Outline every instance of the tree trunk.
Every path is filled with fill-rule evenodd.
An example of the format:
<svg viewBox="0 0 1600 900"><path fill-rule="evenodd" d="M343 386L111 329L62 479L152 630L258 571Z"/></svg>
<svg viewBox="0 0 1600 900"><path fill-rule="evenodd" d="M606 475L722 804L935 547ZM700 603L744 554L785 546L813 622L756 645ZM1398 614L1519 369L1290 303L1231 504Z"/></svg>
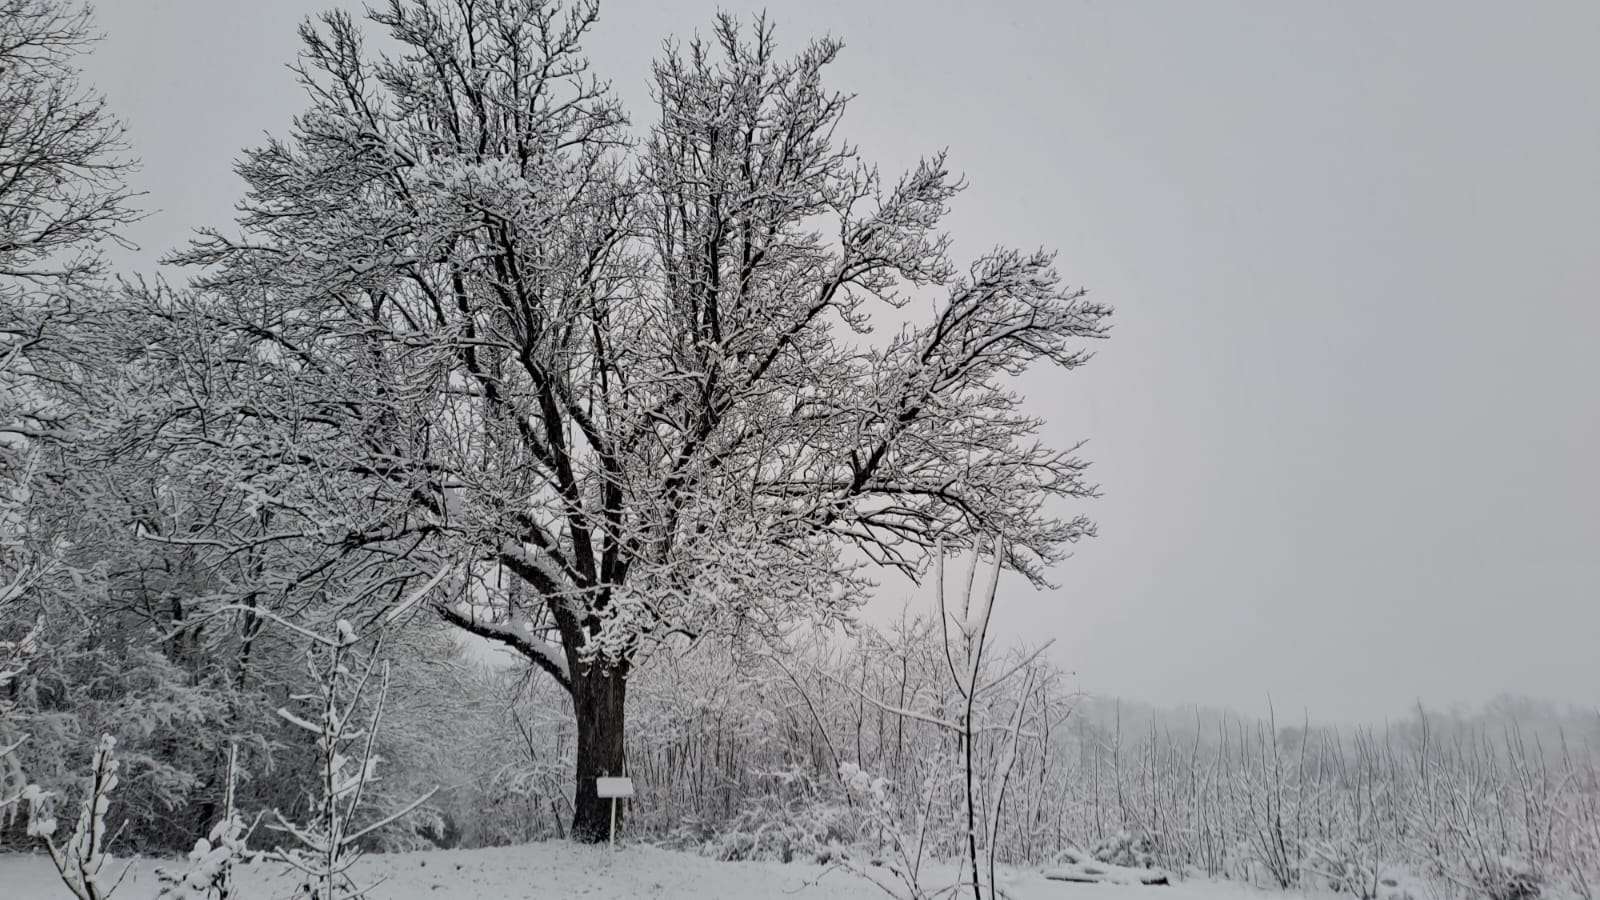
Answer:
<svg viewBox="0 0 1600 900"><path fill-rule="evenodd" d="M624 775L624 725L626 680L623 672L615 667L581 666L573 681L572 694L577 729L575 810L571 832L572 840L588 843L606 842L611 832L612 800L599 798L596 793L596 777ZM621 828L623 807L620 801L617 810L617 828Z"/></svg>

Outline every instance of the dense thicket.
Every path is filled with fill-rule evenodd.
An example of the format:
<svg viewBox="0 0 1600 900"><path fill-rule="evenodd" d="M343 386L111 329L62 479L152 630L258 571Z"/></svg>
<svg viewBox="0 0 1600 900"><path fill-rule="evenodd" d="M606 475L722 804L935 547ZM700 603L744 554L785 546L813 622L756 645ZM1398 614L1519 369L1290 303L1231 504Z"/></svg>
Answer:
<svg viewBox="0 0 1600 900"><path fill-rule="evenodd" d="M1182 872L1243 879L1274 887L1330 888L1368 898L1428 890L1505 899L1567 889L1590 897L1600 871L1600 713L1505 701L1473 715L1423 710L1382 727L1322 725L1200 710L1161 712L1073 694L1061 675L1039 661L1010 792L998 823L1000 859L1019 864L1050 864L1074 846ZM909 709L936 715L959 704L937 671L945 664L936 635L926 622L798 646L792 655L759 659L698 651L656 671L635 688L642 701L629 764L643 786L634 825L661 840L729 858L828 858L853 836L860 816L835 774L843 762L885 777L908 824L930 809L929 851L944 858L962 855L957 742L947 730L894 712ZM1005 734L989 732L977 743L984 772L999 765ZM995 697L1000 718L1023 697ZM995 658L995 672L1021 658L1014 652Z"/></svg>

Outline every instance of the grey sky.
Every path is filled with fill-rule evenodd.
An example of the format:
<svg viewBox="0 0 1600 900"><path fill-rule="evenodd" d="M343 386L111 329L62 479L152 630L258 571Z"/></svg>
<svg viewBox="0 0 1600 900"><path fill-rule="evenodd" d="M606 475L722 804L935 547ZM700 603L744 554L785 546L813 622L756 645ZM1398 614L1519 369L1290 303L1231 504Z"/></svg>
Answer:
<svg viewBox="0 0 1600 900"><path fill-rule="evenodd" d="M1071 377L1033 376L1026 387L1055 442L1085 437L1106 497L1089 506L1102 531L1055 574L1062 589L1044 597L1014 585L1001 616L1028 638L1057 637L1057 659L1079 672L1082 687L1168 704L1201 702L1261 710L1266 699L1325 718L1373 718L1399 712L1416 697L1443 704L1513 691L1593 705L1600 694L1600 222L1600 3L1378 3L850 2L769 4L787 49L829 31L847 42L831 85L857 94L847 136L890 171L944 146L972 183L949 224L965 256L997 243L1058 247L1062 272L1117 306L1114 334L1093 364ZM229 167L239 149L285 127L303 104L287 71L297 20L333 0L100 0L106 42L86 67L131 125L154 215L134 233L150 257L180 242L194 225L227 225L240 188ZM589 49L645 124L647 65L665 35L707 28L715 0L612 1Z"/></svg>

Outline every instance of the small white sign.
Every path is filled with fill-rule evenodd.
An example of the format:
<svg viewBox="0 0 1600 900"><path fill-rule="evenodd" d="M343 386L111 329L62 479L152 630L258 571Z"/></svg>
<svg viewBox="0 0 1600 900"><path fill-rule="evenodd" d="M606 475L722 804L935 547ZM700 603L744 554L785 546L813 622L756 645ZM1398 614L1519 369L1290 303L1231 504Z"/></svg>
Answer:
<svg viewBox="0 0 1600 900"><path fill-rule="evenodd" d="M630 798L634 796L634 788L631 778L623 777L597 777L596 782L596 793L599 798Z"/></svg>

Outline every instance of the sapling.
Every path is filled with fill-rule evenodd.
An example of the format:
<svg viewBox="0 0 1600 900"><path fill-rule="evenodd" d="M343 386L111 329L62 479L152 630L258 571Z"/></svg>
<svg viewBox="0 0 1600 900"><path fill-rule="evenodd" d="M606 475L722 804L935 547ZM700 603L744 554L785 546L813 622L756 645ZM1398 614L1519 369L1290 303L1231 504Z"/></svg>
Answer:
<svg viewBox="0 0 1600 900"><path fill-rule="evenodd" d="M991 546L993 565L980 591L974 594L982 547L974 543L964 580L954 595L946 591L943 545L938 546L933 557L936 599L941 627L943 662L958 714L952 717L947 710L920 710L889 705L850 684L832 679L867 703L898 717L931 724L956 735L959 740L965 847L962 878L975 900L997 896L995 858L1006 790L1013 773L1034 676L1031 665L1049 645L1048 641L998 674L992 674L986 658L1000 571L1007 559L1005 543L996 539ZM1021 674L1025 677L1021 689L1015 692L1015 703L1004 722L989 721L992 704L986 698ZM924 895L916 876L922 855L921 841L926 829L920 828L917 844L909 850L910 865L895 871L916 898ZM860 782L860 771L850 770L860 795L867 797L868 815L887 818L892 807L871 801L877 792L859 790L861 784L883 786L874 781ZM991 766L978 757L978 740L986 733L999 734ZM979 798L991 798L986 807Z"/></svg>
<svg viewBox="0 0 1600 900"><path fill-rule="evenodd" d="M311 693L296 696L312 713L311 719L284 708L277 711L284 720L316 737L318 783L307 822L295 823L276 810L273 828L290 838L289 846L275 846L265 857L288 864L303 877L296 896L314 900L351 900L365 896L370 887L358 886L348 872L362 854L361 840L413 812L433 795L433 789L396 811L371 819L365 802L381 759L374 751L389 686L389 667L374 650L356 674L349 666L358 637L348 621L340 619L334 639L316 635L307 656L307 667L316 686ZM371 702L371 712L364 724L356 720L375 672L379 672L377 695Z"/></svg>
<svg viewBox="0 0 1600 900"><path fill-rule="evenodd" d="M90 782L73 832L65 844L58 844L53 837L58 825L52 814L51 797L34 784L25 789L24 798L29 804L27 833L42 840L62 881L78 900L108 900L132 866L126 866L114 882L106 885L100 878L111 858L106 848L109 841L105 822L111 795L118 783L118 763L114 757L115 739L108 734L101 738L93 758Z"/></svg>

